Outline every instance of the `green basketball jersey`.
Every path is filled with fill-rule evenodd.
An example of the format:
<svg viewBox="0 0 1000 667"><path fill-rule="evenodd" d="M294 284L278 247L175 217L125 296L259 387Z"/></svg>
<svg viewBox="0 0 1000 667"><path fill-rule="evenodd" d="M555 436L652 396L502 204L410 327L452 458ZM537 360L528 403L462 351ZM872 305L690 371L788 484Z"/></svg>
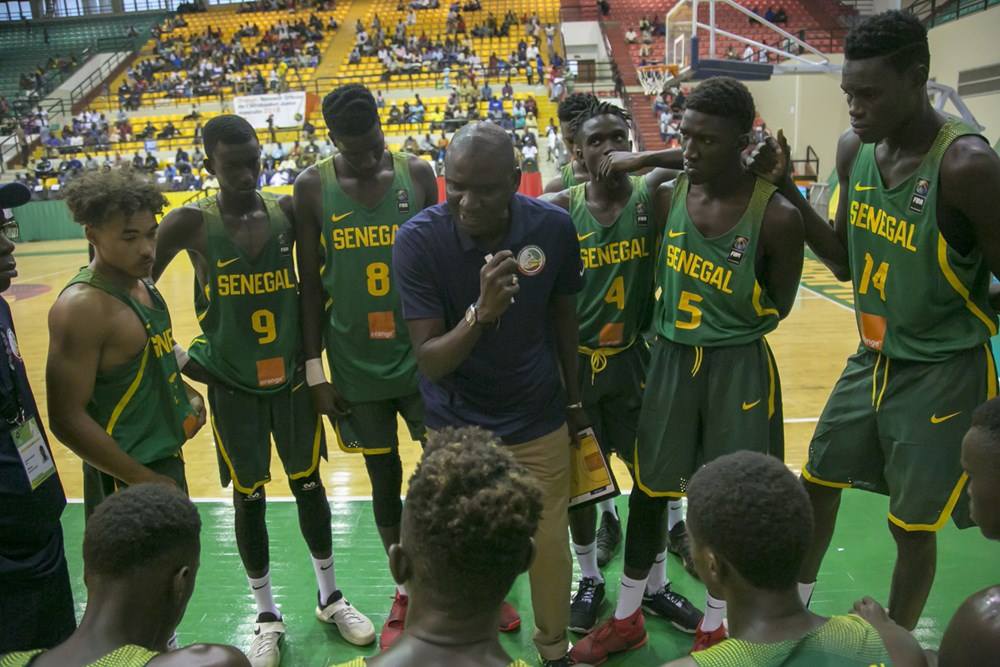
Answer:
<svg viewBox="0 0 1000 667"><path fill-rule="evenodd" d="M581 183L576 179L573 166L573 160L569 160L561 169L560 173L564 189L568 189Z"/></svg>
<svg viewBox="0 0 1000 667"><path fill-rule="evenodd" d="M632 195L612 226L603 226L589 211L586 199L586 183L570 188L570 214L577 231L583 268L583 286L577 297L577 310L580 330L579 343L584 353L597 348L625 348L632 344L648 324L652 306L652 299L656 228L651 222L651 197L643 176L632 176Z"/></svg>
<svg viewBox="0 0 1000 667"><path fill-rule="evenodd" d="M417 391L416 362L391 273L393 244L399 227L415 214L416 195L409 170L409 154L393 152L394 181L375 208L367 208L347 195L338 183L332 156L318 164L323 190L323 224L321 242L324 260L321 270L322 282L328 297L325 342L333 381L348 401L357 402L375 401L402 396Z"/></svg>
<svg viewBox="0 0 1000 667"><path fill-rule="evenodd" d="M86 667L143 667L160 654L136 645L125 645L91 663ZM35 659L42 654L44 649L11 653L0 657L0 667L29 667Z"/></svg>
<svg viewBox="0 0 1000 667"><path fill-rule="evenodd" d="M763 216L776 186L758 178L748 206L737 224L726 233L714 238L705 238L691 220L686 203L689 185L686 175L682 174L677 180L658 261L654 324L658 334L677 343L694 346L726 346L741 345L760 338L777 327L779 319L778 310L756 279L755 262Z"/></svg>
<svg viewBox="0 0 1000 667"><path fill-rule="evenodd" d="M143 281L154 305L152 309L135 300L126 292L111 284L88 267L84 267L67 285L86 284L110 294L130 307L143 324L148 336L145 346L133 360L110 372L97 374L92 396L87 408L88 414L105 429L123 451L139 462L144 464L177 455L186 439L184 423L192 411L173 351L172 325L164 300L150 281Z"/></svg>
<svg viewBox="0 0 1000 667"><path fill-rule="evenodd" d="M957 352L980 345L997 333L997 320L988 300L990 271L978 247L964 257L951 247L940 233L936 217L940 165L947 148L959 137L976 133L974 129L957 120L947 120L915 173L891 189L885 187L875 158L875 144L862 144L851 171L849 221L847 236L857 321L862 343L870 349L884 353L887 357L918 361L941 361Z"/></svg>
<svg viewBox="0 0 1000 667"><path fill-rule="evenodd" d="M290 223L279 204L280 195L260 192L270 222L270 236L256 258L250 258L234 243L224 226L216 197L203 198L194 204L202 211L206 232L207 284L203 285L195 278L195 307L203 335L194 339L188 353L192 358L225 383L251 393L272 393L280 390L291 380L300 346L299 310L292 245L293 234Z"/></svg>
<svg viewBox="0 0 1000 667"><path fill-rule="evenodd" d="M750 664L756 667L887 667L892 664L889 654L878 632L866 620L854 615L831 616L824 624L799 639L772 643L754 643L736 639L728 639L703 651L697 651L691 654L692 659L701 667L745 667Z"/></svg>

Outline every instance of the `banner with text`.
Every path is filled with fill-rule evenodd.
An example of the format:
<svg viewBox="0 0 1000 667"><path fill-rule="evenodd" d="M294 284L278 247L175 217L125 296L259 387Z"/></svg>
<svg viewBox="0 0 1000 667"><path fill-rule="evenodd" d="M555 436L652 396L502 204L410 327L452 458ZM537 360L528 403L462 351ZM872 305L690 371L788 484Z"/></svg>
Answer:
<svg viewBox="0 0 1000 667"><path fill-rule="evenodd" d="M247 96L239 96L234 99L234 110L236 114L242 116L256 129L267 129L267 121L269 116L273 115L275 128L300 126L303 122L306 112L306 92L300 91L280 94L274 94Z"/></svg>

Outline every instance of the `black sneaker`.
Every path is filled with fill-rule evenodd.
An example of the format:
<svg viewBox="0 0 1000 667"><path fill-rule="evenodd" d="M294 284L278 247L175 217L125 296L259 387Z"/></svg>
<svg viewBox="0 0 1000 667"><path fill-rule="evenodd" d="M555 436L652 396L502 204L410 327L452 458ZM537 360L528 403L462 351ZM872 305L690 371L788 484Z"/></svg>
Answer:
<svg viewBox="0 0 1000 667"><path fill-rule="evenodd" d="M549 660L539 657L541 667L570 667L579 664L572 659L568 652L564 657L553 660Z"/></svg>
<svg viewBox="0 0 1000 667"><path fill-rule="evenodd" d="M686 530L686 523L682 520L676 524L669 532L668 537L667 548L668 552L676 555L681 559L684 569L693 577L698 579L690 549L689 539Z"/></svg>
<svg viewBox="0 0 1000 667"><path fill-rule="evenodd" d="M597 558L598 566L602 568L606 566L614 556L621 542L622 534L620 518L615 513L604 511L602 515L596 539L597 545Z"/></svg>
<svg viewBox="0 0 1000 667"><path fill-rule="evenodd" d="M605 597L605 583L590 577L584 577L579 582L577 591L571 603L569 629L575 632L583 634L587 633L597 624L599 611Z"/></svg>
<svg viewBox="0 0 1000 667"><path fill-rule="evenodd" d="M643 594L642 609L647 613L667 619L674 627L683 632L691 634L695 633L703 615L686 597L672 591L671 587L668 583L664 588L652 594Z"/></svg>

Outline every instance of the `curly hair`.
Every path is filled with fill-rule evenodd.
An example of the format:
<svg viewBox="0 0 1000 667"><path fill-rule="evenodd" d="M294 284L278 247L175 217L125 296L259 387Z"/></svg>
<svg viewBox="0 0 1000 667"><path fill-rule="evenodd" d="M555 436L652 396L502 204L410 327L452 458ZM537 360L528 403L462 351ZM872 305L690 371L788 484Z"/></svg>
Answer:
<svg viewBox="0 0 1000 667"><path fill-rule="evenodd" d="M363 135L379 122L378 109L375 99L367 88L359 84L348 84L337 88L325 96L322 103L322 114L328 129L334 136L346 136L351 137Z"/></svg>
<svg viewBox="0 0 1000 667"><path fill-rule="evenodd" d="M893 68L900 73L916 63L929 67L930 55L926 29L916 16L896 10L891 10L867 18L851 30L846 39L845 46L845 56L847 60L861 60L885 56Z"/></svg>
<svg viewBox="0 0 1000 667"><path fill-rule="evenodd" d="M76 222L82 225L99 226L120 215L127 219L139 212L148 211L157 216L168 202L156 185L130 168L126 167L102 172L89 172L72 181L65 191L65 200Z"/></svg>
<svg viewBox="0 0 1000 667"><path fill-rule="evenodd" d="M590 103L569 121L569 129L574 139L575 144L578 139L578 134L586 122L590 119L605 115L611 115L619 118L628 126L631 120L630 114L624 109L612 103L592 97Z"/></svg>
<svg viewBox="0 0 1000 667"><path fill-rule="evenodd" d="M404 545L413 550L415 576L454 607L463 609L477 607L485 601L499 603L527 563L531 544L542 510L541 492L529 473L486 431L476 427L440 429L429 436L423 457L410 480L403 515Z"/></svg>
<svg viewBox="0 0 1000 667"><path fill-rule="evenodd" d="M985 432L988 436L994 452L1000 454L1000 398L993 398L978 406L973 412L971 426L973 428L977 428ZM1000 467L1000 459L994 462L999 469Z"/></svg>
<svg viewBox="0 0 1000 667"><path fill-rule="evenodd" d="M735 122L740 133L749 133L752 129L756 113L753 97L745 85L738 80L728 77L714 77L704 81L686 97L685 108L711 115L727 118Z"/></svg>
<svg viewBox="0 0 1000 667"><path fill-rule="evenodd" d="M102 502L87 521L83 544L83 556L87 573L123 578L139 568L149 567L189 550L198 551L200 543L201 520L193 503L177 488L161 484L144 483L126 488Z"/></svg>
<svg viewBox="0 0 1000 667"><path fill-rule="evenodd" d="M588 93L573 93L562 100L559 104L557 110L557 117L561 123L567 123L580 113L589 107L596 99L595 95Z"/></svg>
<svg viewBox="0 0 1000 667"><path fill-rule="evenodd" d="M779 459L751 451L742 451L717 458L699 470L688 483L688 525L696 541L708 546L734 567L744 579L757 588L782 591L796 584L798 571L811 539L813 527L813 517L810 502L802 485Z"/></svg>
<svg viewBox="0 0 1000 667"><path fill-rule="evenodd" d="M203 135L204 149L207 156L211 157L215 147L219 142L227 144L242 144L258 140L256 132L250 123L243 117L232 114L225 114L211 118L203 127Z"/></svg>

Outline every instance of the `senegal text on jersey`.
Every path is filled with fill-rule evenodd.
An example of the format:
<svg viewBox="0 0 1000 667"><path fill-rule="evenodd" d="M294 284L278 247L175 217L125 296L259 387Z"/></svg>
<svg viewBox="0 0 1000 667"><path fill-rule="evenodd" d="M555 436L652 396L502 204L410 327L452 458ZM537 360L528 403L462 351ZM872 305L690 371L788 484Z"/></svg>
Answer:
<svg viewBox="0 0 1000 667"><path fill-rule="evenodd" d="M581 259L585 268L590 269L607 265L623 263L631 260L649 256L649 250L647 246L647 239L645 237L636 239L628 239L597 247L580 247Z"/></svg>
<svg viewBox="0 0 1000 667"><path fill-rule="evenodd" d="M150 333L149 338L153 345L154 356L158 359L165 354L173 352L173 345L172 328L168 328L160 333Z"/></svg>
<svg viewBox="0 0 1000 667"><path fill-rule="evenodd" d="M916 252L917 248L913 245L914 225L906 221L887 214L884 210L859 201L851 201L850 223L855 226L867 230L876 235L881 236L891 242L911 252Z"/></svg>
<svg viewBox="0 0 1000 667"><path fill-rule="evenodd" d="M274 293L286 289L295 289L295 284L286 268L279 271L272 271L248 274L222 274L217 276L217 292L219 296L232 296Z"/></svg>
<svg viewBox="0 0 1000 667"><path fill-rule="evenodd" d="M715 287L720 291L727 294L733 294L729 286L732 276L732 271L722 266L717 266L712 262L705 259L696 253L686 250L677 246L668 244L666 250L666 266L680 273L685 274L704 283Z"/></svg>
<svg viewBox="0 0 1000 667"><path fill-rule="evenodd" d="M361 227L354 227L336 228L332 230L331 235L334 249L339 250L386 246L392 246L400 225L395 224L391 225L377 225Z"/></svg>

